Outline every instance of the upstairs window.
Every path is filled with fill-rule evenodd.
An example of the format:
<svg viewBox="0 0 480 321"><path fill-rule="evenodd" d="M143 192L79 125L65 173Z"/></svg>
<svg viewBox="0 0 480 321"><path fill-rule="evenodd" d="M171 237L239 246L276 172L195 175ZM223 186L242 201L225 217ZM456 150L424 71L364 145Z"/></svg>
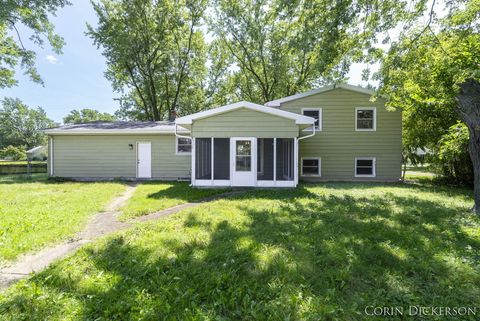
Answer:
<svg viewBox="0 0 480 321"><path fill-rule="evenodd" d="M363 158L355 158L355 177L375 177L376 175L375 167L376 165L376 161L374 157L365 157Z"/></svg>
<svg viewBox="0 0 480 321"><path fill-rule="evenodd" d="M190 138L178 137L176 139L176 153L179 154L183 155L187 155L191 154L192 148L192 142Z"/></svg>
<svg viewBox="0 0 480 321"><path fill-rule="evenodd" d="M321 131L322 129L322 109L320 108L302 108L302 114L305 116L311 117L315 119L315 130L317 131ZM311 128L308 129L312 130Z"/></svg>
<svg viewBox="0 0 480 321"><path fill-rule="evenodd" d="M376 129L376 108L374 107L357 107L355 111L355 121L356 131L375 131Z"/></svg>

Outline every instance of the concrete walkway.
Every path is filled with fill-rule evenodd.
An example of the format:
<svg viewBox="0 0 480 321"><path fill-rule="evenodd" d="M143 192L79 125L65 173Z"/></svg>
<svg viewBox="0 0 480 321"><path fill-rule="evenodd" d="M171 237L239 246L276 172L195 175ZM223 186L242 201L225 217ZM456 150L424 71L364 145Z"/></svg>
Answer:
<svg viewBox="0 0 480 321"><path fill-rule="evenodd" d="M0 269L0 290L5 289L13 283L19 280L27 277L33 273L38 272L44 269L54 261L73 253L83 245L91 242L92 240L110 233L131 227L132 223L149 221L159 219L166 216L174 214L185 209L195 207L203 203L229 196L241 193L243 191L236 191L228 192L208 197L196 202L192 202L179 205L147 215L133 219L128 222L122 222L117 219L120 214L120 209L133 194L135 190L136 184L129 184L126 191L120 196L116 198L107 206L106 211L96 214L87 224L84 230L78 233L74 239L52 247L48 247L34 254L22 255L16 262L9 266Z"/></svg>
<svg viewBox="0 0 480 321"><path fill-rule="evenodd" d="M58 245L45 248L36 253L23 255L12 264L0 269L0 290L6 288L13 283L28 276L32 273L40 271L44 269L51 263L56 260L64 257L68 254L72 253L83 245L90 242L94 239L104 235L130 226L130 224L119 222L117 218L120 213L119 210L133 194L135 190L136 184L128 184L124 193L116 198L108 204L105 211L96 214L87 224L84 230L68 241Z"/></svg>

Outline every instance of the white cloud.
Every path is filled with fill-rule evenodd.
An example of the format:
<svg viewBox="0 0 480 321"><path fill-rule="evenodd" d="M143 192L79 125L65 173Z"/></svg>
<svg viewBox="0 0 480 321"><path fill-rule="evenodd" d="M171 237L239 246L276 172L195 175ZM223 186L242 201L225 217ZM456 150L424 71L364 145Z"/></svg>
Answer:
<svg viewBox="0 0 480 321"><path fill-rule="evenodd" d="M56 64L58 63L58 59L53 55L47 55L46 58L48 62L52 64Z"/></svg>

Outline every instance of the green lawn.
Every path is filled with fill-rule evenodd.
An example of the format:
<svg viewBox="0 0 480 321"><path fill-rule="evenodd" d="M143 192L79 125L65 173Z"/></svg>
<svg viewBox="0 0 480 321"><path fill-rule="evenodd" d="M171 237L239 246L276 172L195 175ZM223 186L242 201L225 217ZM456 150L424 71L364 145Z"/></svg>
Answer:
<svg viewBox="0 0 480 321"><path fill-rule="evenodd" d="M126 187L120 183L103 183L55 182L47 180L46 174L35 174L32 179L20 175L14 176L0 176L0 263L15 259L20 254L40 249L48 245L70 237L82 229L87 219L93 214L103 209L106 204L116 195L122 192Z"/></svg>
<svg viewBox="0 0 480 321"><path fill-rule="evenodd" d="M188 182L176 182L155 181L151 182L145 182L139 185L135 191L133 196L122 210L122 214L121 219L124 220L144 215L165 209L171 207L189 202L197 201L204 198L217 194L226 192L228 189L194 189L190 187Z"/></svg>
<svg viewBox="0 0 480 321"><path fill-rule="evenodd" d="M456 307L461 306L480 307L480 220L469 212L472 202L471 191L466 189L422 185L330 183L314 185L304 185L294 190L253 190L232 198L203 204L154 223L139 224L136 228L113 235L83 248L73 256L55 264L46 270L13 286L0 296L0 312L5 320L128 320L385 320L365 316L364 306L401 306L406 308L410 305ZM478 315L461 318L461 320L478 320ZM443 317L421 318L426 320L449 320ZM420 318L405 317L414 321ZM389 320L400 320L391 316Z"/></svg>

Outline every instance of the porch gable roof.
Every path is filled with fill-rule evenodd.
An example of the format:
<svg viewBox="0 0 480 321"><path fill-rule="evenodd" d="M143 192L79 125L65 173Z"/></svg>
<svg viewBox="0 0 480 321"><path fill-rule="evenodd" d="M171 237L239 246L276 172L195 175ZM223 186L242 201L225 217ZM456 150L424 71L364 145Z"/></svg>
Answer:
<svg viewBox="0 0 480 321"><path fill-rule="evenodd" d="M273 115L289 119L294 120L296 125L313 125L315 121L314 118L269 107L245 101L235 103L231 104L208 110L199 112L189 115L177 118L175 121L176 124L181 125L191 125L195 119L196 120L206 118L228 112L238 109L244 108L255 111Z"/></svg>

